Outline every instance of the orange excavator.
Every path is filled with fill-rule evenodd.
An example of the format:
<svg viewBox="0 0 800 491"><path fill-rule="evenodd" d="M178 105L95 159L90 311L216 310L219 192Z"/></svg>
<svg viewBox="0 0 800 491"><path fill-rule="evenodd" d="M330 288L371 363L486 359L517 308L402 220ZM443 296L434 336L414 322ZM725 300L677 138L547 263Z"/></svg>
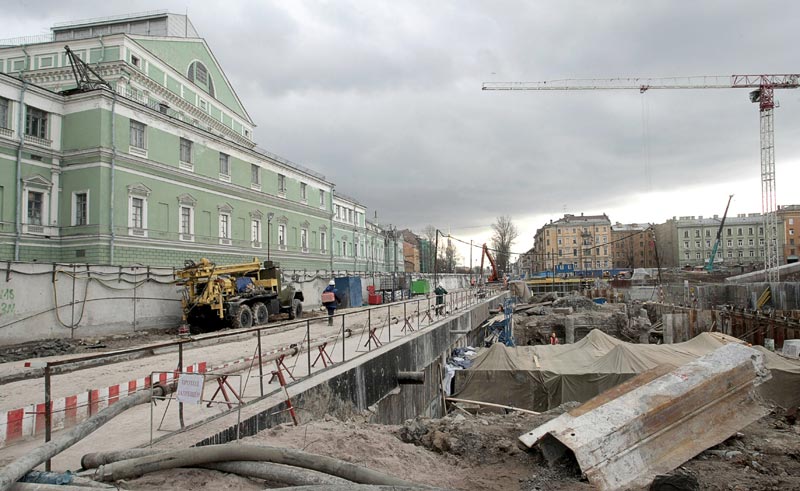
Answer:
<svg viewBox="0 0 800 491"><path fill-rule="evenodd" d="M499 276L496 264L494 259L490 253L486 243L484 243L482 247L481 266L481 274L483 273L484 267L484 257L487 257L492 269L492 272L487 279L487 283L499 282Z"/></svg>

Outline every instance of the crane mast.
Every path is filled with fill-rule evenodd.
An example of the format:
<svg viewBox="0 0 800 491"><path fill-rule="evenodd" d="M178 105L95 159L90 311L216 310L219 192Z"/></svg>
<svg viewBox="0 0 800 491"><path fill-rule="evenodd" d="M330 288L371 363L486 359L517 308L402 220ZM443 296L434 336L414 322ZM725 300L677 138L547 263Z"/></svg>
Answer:
<svg viewBox="0 0 800 491"><path fill-rule="evenodd" d="M760 75L702 76L653 78L565 79L535 82L484 82L481 90L638 90L643 93L649 90L672 89L705 89L750 88L750 101L759 104L760 124L760 159L762 210L765 235L764 254L764 265L766 280L770 282L779 282L779 270L780 254L778 245L776 184L774 146L774 89L792 89L800 87L800 74L770 74Z"/></svg>

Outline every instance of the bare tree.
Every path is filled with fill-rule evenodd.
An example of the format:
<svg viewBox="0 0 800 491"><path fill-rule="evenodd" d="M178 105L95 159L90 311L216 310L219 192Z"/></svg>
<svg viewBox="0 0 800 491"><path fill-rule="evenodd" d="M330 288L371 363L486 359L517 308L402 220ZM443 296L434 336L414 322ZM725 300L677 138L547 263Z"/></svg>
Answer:
<svg viewBox="0 0 800 491"><path fill-rule="evenodd" d="M504 273L509 271L509 262L511 251L511 245L518 236L518 232L517 228L512 221L510 216L500 216L492 226L493 234L491 239L493 249L495 250L496 262L500 273Z"/></svg>
<svg viewBox="0 0 800 491"><path fill-rule="evenodd" d="M427 252L423 248L421 251L421 264L425 264L425 271L429 272L433 272L436 251L433 250L436 242L436 228L432 225L427 225L423 230L422 235L423 239L427 241Z"/></svg>
<svg viewBox="0 0 800 491"><path fill-rule="evenodd" d="M446 245L443 249L439 251L439 272L450 273L456 272L456 265L461 258L460 257L455 246L448 237Z"/></svg>

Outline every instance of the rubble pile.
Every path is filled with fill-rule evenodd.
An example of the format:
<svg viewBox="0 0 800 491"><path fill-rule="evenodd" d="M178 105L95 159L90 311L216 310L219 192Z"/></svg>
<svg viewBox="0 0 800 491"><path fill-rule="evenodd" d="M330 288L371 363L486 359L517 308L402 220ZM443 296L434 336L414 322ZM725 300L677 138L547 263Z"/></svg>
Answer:
<svg viewBox="0 0 800 491"><path fill-rule="evenodd" d="M566 342L566 324L570 318L575 328L574 341L578 341L593 329L599 329L609 334L626 340L639 342L639 329L629 329L630 324L625 304L608 304L598 305L590 299L579 295L570 295L558 298L554 292L532 297L531 303L516 305L514 317L514 334L517 345L528 345L547 344L551 332L555 332L561 343Z"/></svg>

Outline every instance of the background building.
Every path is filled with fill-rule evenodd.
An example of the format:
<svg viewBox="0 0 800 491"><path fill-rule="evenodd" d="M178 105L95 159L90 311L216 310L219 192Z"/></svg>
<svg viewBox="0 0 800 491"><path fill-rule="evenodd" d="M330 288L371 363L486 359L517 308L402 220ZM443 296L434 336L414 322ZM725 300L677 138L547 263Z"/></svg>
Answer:
<svg viewBox="0 0 800 491"><path fill-rule="evenodd" d="M613 268L653 268L658 267L654 245L654 232L649 224L622 224L618 222L611 227L611 240L613 255Z"/></svg>
<svg viewBox="0 0 800 491"><path fill-rule="evenodd" d="M778 220L783 222L782 232L783 238L783 258L786 263L798 262L798 254L797 231L800 230L800 205L789 205L778 208Z"/></svg>
<svg viewBox="0 0 800 491"><path fill-rule="evenodd" d="M325 176L257 147L252 138L254 124L214 55L186 16L159 12L68 23L54 27L50 35L3 43L0 49L0 162L5 170L0 176L0 257L13 260L181 266L185 260L205 257L224 263L269 256L288 269L386 270L386 235L380 227L365 223L366 206L337 193ZM111 87L78 91L71 62L64 49L65 43Z"/></svg>
<svg viewBox="0 0 800 491"><path fill-rule="evenodd" d="M585 271L607 269L612 267L612 256L610 245L611 224L607 215L579 215L565 214L563 218L550 222L538 230L534 238L533 256L532 263L537 271L552 270L554 265L556 270L566 264L571 264L576 272Z"/></svg>

